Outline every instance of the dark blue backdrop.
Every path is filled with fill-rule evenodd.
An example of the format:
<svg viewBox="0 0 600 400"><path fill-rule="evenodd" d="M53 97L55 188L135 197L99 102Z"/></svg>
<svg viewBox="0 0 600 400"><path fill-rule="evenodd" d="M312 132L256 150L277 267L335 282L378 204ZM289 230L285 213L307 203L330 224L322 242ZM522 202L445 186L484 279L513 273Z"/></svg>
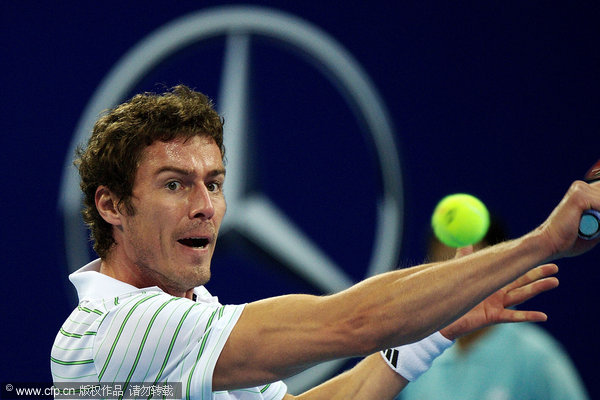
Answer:
<svg viewBox="0 0 600 400"><path fill-rule="evenodd" d="M443 195L463 190L477 195L507 220L512 236L520 235L540 224L574 179L580 177L600 156L596 146L600 124L599 6L593 2L476 2L458 5L439 1L392 5L385 1L330 3L306 1L284 6L275 2L259 2L299 16L329 33L354 56L372 78L391 114L402 167L404 204L401 265L418 264L424 257L424 241L432 208ZM56 331L73 306L72 292L67 287L62 221L57 204L63 163L79 118L91 96L114 64L142 38L167 22L186 13L229 3L220 1L144 2L4 2L0 5L2 64L2 170L5 184L2 198L3 350L0 381L50 381L49 352ZM373 213L361 203L381 186L350 141L361 139L348 135L348 111L329 102L330 91L320 78L301 79L304 67L269 59L270 48L266 43L253 66L253 125L264 134L256 140L257 164L264 174L253 181L257 188L267 193L312 236L322 239L355 280L362 278L370 252ZM593 380L600 350L594 337L598 249L588 255L559 262L562 287L531 302L551 315L545 327L565 346L581 373L593 398L600 394ZM225 267L215 270L211 288L225 302L239 302L296 290L311 291L310 286L277 269L263 253L255 254L253 262L228 259L252 245L238 241L236 246L224 242L220 265L236 267L235 275ZM152 89L154 83L187 83L216 97L218 67L180 54L172 63L146 77L138 86ZM282 136L281 127L289 126L290 140ZM233 275L238 278L230 287L223 282ZM317 161L309 167L303 165L306 158Z"/></svg>

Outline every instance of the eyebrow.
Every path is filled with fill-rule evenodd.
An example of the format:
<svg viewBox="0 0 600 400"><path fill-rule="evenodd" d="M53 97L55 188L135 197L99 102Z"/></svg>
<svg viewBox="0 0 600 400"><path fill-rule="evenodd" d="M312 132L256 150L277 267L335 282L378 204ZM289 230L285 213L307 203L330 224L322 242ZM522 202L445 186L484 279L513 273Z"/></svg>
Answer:
<svg viewBox="0 0 600 400"><path fill-rule="evenodd" d="M165 172L173 172L185 176L189 176L194 175L195 172L193 170L172 166L166 166L162 167L155 172L155 177ZM225 168L220 168L209 171L208 176L213 177L226 174Z"/></svg>

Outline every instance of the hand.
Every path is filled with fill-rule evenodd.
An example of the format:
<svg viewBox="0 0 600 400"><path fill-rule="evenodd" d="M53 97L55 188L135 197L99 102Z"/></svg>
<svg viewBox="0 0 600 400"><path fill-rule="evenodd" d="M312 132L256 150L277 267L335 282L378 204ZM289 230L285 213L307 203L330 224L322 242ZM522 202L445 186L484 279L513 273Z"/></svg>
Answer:
<svg viewBox="0 0 600 400"><path fill-rule="evenodd" d="M564 197L548 218L536 231L541 233L550 246L551 258L556 259L562 257L575 256L589 250L598 243L600 239L591 240L583 240L578 237L579 222L583 211L590 209L600 210L600 182L589 184L582 181L577 181L572 184Z"/></svg>
<svg viewBox="0 0 600 400"><path fill-rule="evenodd" d="M558 287L558 279L551 276L558 272L558 267L554 264L546 264L533 269L511 283L491 295L461 317L440 331L447 339L454 340L468 333L492 324L511 322L539 322L547 320L547 314L537 311L527 311L510 309L509 307L515 306L546 291ZM472 245L457 250L457 258L472 253Z"/></svg>

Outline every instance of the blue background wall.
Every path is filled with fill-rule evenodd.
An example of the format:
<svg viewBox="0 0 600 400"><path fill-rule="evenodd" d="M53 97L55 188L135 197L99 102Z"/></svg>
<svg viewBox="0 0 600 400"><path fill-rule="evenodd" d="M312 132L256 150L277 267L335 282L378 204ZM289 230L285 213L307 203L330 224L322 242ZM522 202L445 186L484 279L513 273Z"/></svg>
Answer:
<svg viewBox="0 0 600 400"><path fill-rule="evenodd" d="M395 129L396 146L401 158L404 202L403 233L399 260L402 267L423 261L430 212L444 194L463 191L477 195L507 221L512 237L521 235L543 221L574 179L581 177L600 156L597 146L600 124L599 6L592 2L479 2L457 5L439 1L392 5L385 1L353 2L342 5L320 1L303 1L290 6L271 1L259 3L296 15L328 32L354 56L374 82L390 112ZM0 381L50 382L49 352L55 334L75 303L67 283L62 218L58 210L59 187L69 144L83 110L104 77L124 54L149 33L179 16L228 2L106 2L3 2L0 6L1 30L1 158L4 187L2 198L2 334L3 346ZM354 280L362 279L370 253L373 211L363 203L373 201L373 191L381 190L360 138L352 135L351 112L331 100L334 91L325 79L294 61L293 53L283 60L270 57L276 52L265 42L253 56L252 95L252 123L257 134L254 188L267 193L292 218L340 262ZM561 287L529 304L550 314L544 326L565 346L581 373L593 398L600 394L593 380L600 351L595 339L598 275L597 250L587 255L559 262ZM240 302L291 291L316 291L242 240L234 238L223 243L210 288L225 302ZM171 85L182 81L216 98L219 68L209 59L194 59L194 53L181 53L166 65L144 78L137 87L156 90L155 82Z"/></svg>

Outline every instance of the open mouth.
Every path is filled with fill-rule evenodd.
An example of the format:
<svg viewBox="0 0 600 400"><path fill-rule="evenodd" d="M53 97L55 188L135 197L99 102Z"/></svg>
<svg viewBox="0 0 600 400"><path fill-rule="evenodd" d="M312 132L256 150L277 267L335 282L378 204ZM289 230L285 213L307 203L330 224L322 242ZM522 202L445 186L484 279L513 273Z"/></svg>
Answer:
<svg viewBox="0 0 600 400"><path fill-rule="evenodd" d="M209 241L207 238L186 238L182 239L179 239L178 242L183 245L188 247L195 248L204 248L208 245Z"/></svg>

